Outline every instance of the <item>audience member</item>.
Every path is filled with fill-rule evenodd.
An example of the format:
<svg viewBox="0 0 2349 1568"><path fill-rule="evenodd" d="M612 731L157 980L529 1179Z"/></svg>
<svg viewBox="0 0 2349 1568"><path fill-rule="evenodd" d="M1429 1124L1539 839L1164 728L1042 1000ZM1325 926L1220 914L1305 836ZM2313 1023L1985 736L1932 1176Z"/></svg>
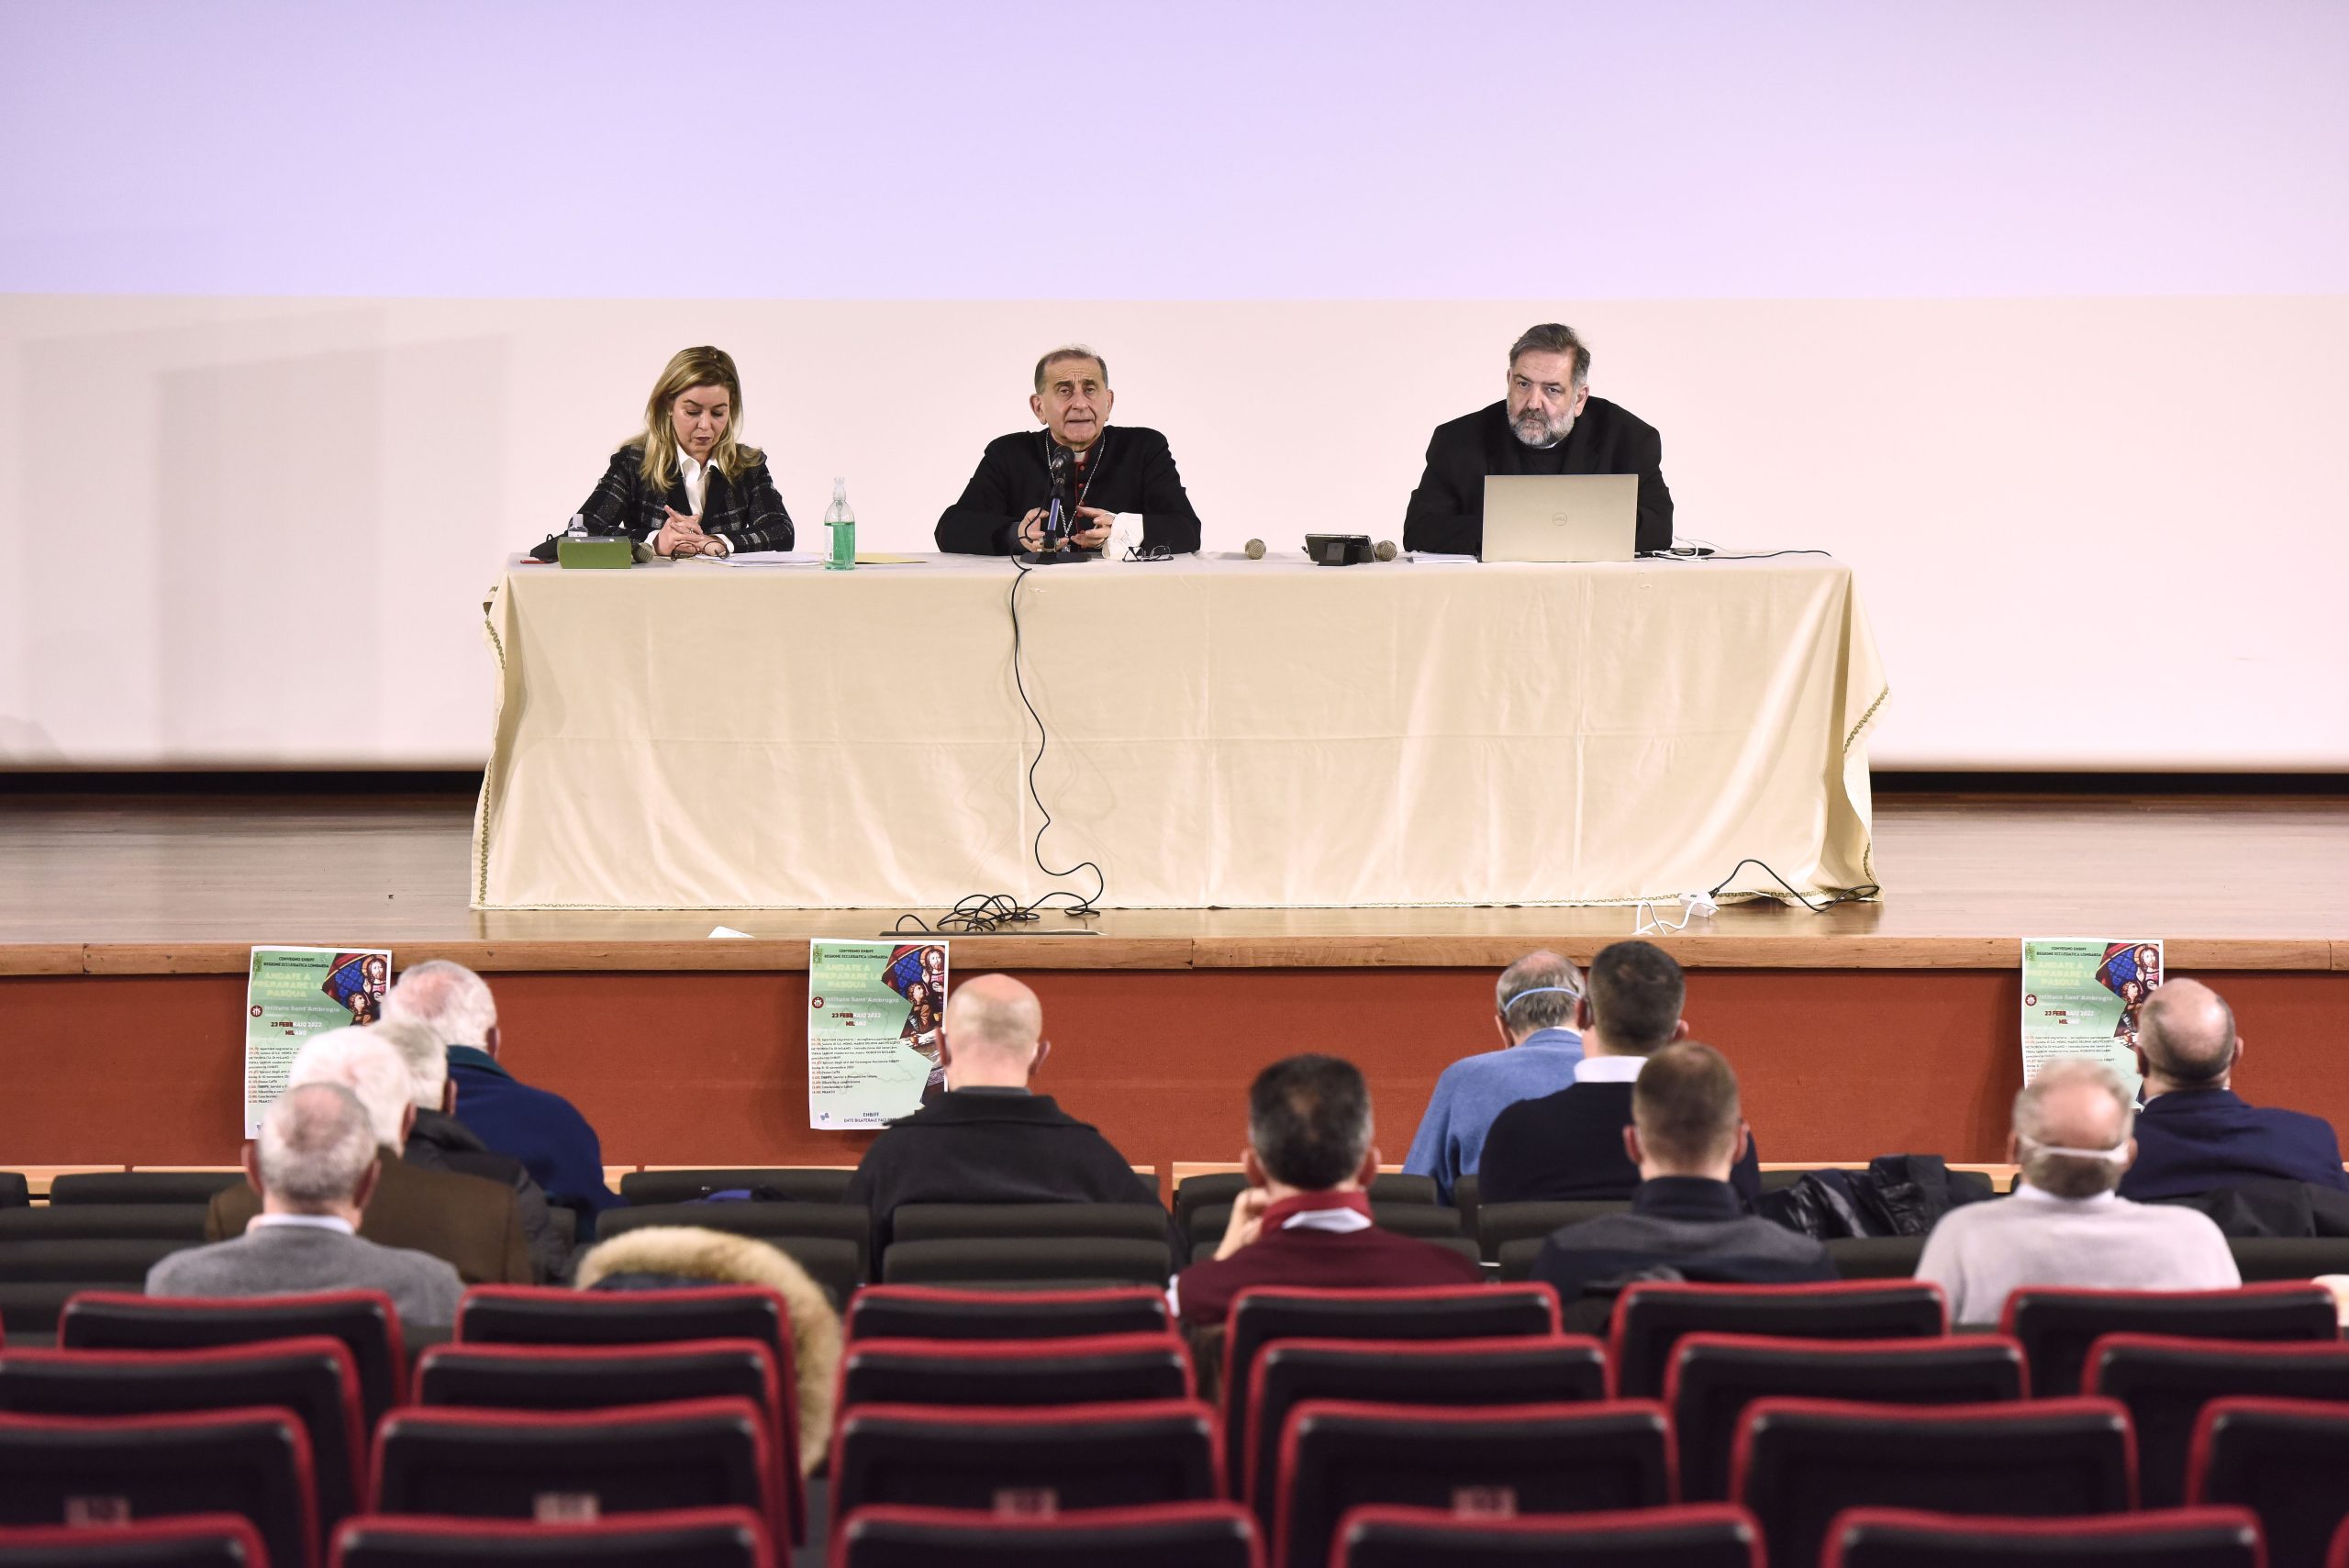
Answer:
<svg viewBox="0 0 2349 1568"><path fill-rule="evenodd" d="M360 1289L382 1291L390 1297L404 1327L444 1327L452 1323L463 1284L449 1263L421 1251L376 1244L357 1234L384 1164L368 1112L352 1090L334 1082L310 1082L291 1087L265 1111L259 1139L243 1151L247 1177L260 1196L260 1208L239 1237L171 1254L149 1271L145 1292L157 1296L241 1296Z"/></svg>
<svg viewBox="0 0 2349 1568"><path fill-rule="evenodd" d="M518 1081L500 1062L502 1039L492 991L477 973L451 962L432 959L406 968L385 998L385 1018L409 1018L433 1029L448 1054L450 1078L457 1091L451 1113L491 1150L520 1159L551 1201L585 1211L581 1235L592 1234L592 1216L622 1201L605 1185L601 1144L596 1130L565 1097Z"/></svg>
<svg viewBox="0 0 2349 1568"><path fill-rule="evenodd" d="M846 1201L867 1207L874 1222L873 1260L876 1274L896 1208L908 1203L1158 1203L1157 1192L1097 1129L1064 1114L1051 1096L1032 1093L1029 1083L1049 1053L1040 1002L1030 988L1006 975L986 973L965 981L950 995L941 1030L940 1052L946 1068L946 1090L935 1102L893 1122L869 1146L848 1188Z"/></svg>
<svg viewBox="0 0 2349 1568"><path fill-rule="evenodd" d="M2288 1109L2250 1106L2231 1089L2231 1075L2244 1049L2230 1006L2205 984L2175 977L2153 992L2140 1011L2138 1056L2144 1104L2136 1119L2136 1158L2120 1182L2121 1196L2141 1202L2193 1198L2216 1191L2258 1182L2291 1181L2349 1193L2337 1137L2331 1124L2318 1117Z"/></svg>
<svg viewBox="0 0 2349 1568"><path fill-rule="evenodd" d="M1595 956L1575 1013L1583 1055L1574 1067L1574 1082L1561 1091L1506 1106L1496 1116L1484 1145L1479 1168L1480 1202L1630 1199L1640 1183L1640 1171L1627 1152L1623 1131L1632 1125L1632 1087L1647 1060L1658 1048L1688 1036L1688 1026L1681 1016L1686 986L1679 965L1661 949L1646 941L1628 940L1612 944ZM1750 1133L1730 1179L1747 1208L1760 1196L1758 1157Z"/></svg>
<svg viewBox="0 0 2349 1568"><path fill-rule="evenodd" d="M2014 1192L2007 1200L1970 1204L1948 1213L1931 1231L1916 1275L1943 1286L1954 1323L1996 1322L2010 1290L2024 1285L2159 1290L2220 1289L2241 1283L2225 1239L2210 1218L2188 1208L2131 1202L2115 1191L2137 1147L2131 1136L2134 1114L2124 1080L2102 1062L2061 1059L2044 1066L2015 1099L2009 1154L2021 1168Z"/></svg>
<svg viewBox="0 0 2349 1568"><path fill-rule="evenodd" d="M840 1318L827 1292L789 1256L760 1240L693 1227L648 1226L608 1239L581 1255L575 1274L578 1288L607 1292L645 1291L720 1284L759 1284L777 1291L787 1307L800 1437L799 1459L803 1473L812 1473L826 1455L843 1339Z"/></svg>
<svg viewBox="0 0 2349 1568"><path fill-rule="evenodd" d="M380 1146L389 1153L358 1229L362 1237L384 1246L421 1251L451 1263L465 1284L532 1284L535 1275L513 1190L480 1177L426 1169L401 1159L412 1114L407 1069L392 1045L365 1029L349 1028L317 1035L301 1048L288 1069L288 1087L313 1083L338 1083L352 1091L366 1112ZM241 1234L261 1206L261 1195L249 1184L215 1194L206 1216L206 1239L216 1241Z"/></svg>
<svg viewBox="0 0 2349 1568"><path fill-rule="evenodd" d="M1379 1168L1369 1089L1358 1068L1334 1056L1299 1055L1275 1063L1259 1073L1250 1091L1249 1144L1241 1159L1252 1185L1236 1200L1227 1231L1211 1260L1194 1263L1180 1273L1169 1293L1186 1329L1221 1324L1236 1294L1251 1286L1275 1284L1317 1287L1394 1287L1480 1283L1483 1272L1476 1262L1434 1243L1375 1229L1366 1191Z"/></svg>
<svg viewBox="0 0 2349 1568"><path fill-rule="evenodd" d="M512 1188L536 1273L541 1283L563 1279L570 1266L571 1244L552 1218L546 1195L518 1158L489 1151L480 1139L447 1112L454 1095L445 1051L435 1031L417 1019L389 1017L370 1029L395 1049L408 1073L412 1116L402 1156L408 1164L488 1179Z"/></svg>
<svg viewBox="0 0 2349 1568"><path fill-rule="evenodd" d="M1725 1058L1707 1045L1683 1040L1653 1051L1632 1086L1632 1124L1621 1132L1626 1151L1642 1174L1629 1213L1591 1219L1555 1230L1542 1249L1531 1275L1557 1286L1563 1303L1572 1304L1589 1289L1649 1279L1737 1284L1788 1283L1832 1279L1837 1273L1820 1242L1745 1212L1728 1177L1749 1139L1735 1076Z"/></svg>
<svg viewBox="0 0 2349 1568"><path fill-rule="evenodd" d="M1503 1049L1454 1061L1440 1076L1404 1163L1405 1173L1431 1176L1442 1203L1453 1203L1458 1177L1475 1173L1493 1118L1507 1106L1549 1094L1569 1085L1582 1056L1581 1038L1572 1026L1583 985L1573 963L1553 952L1537 951L1511 963L1497 978L1495 1025Z"/></svg>

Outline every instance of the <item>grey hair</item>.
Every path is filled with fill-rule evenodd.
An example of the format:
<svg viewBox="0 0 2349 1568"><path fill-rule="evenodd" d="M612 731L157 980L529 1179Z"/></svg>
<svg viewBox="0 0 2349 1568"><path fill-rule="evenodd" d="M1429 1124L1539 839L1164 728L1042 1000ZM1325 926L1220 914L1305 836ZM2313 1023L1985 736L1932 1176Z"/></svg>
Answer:
<svg viewBox="0 0 2349 1568"><path fill-rule="evenodd" d="M2049 1146L2065 1146L2067 1140L2050 1132L2044 1103L2054 1091L2084 1083L2105 1093L2120 1111L2119 1129L2109 1147L2119 1149L2132 1138L2136 1109L2127 1083L2112 1066L2098 1060L2065 1059L2047 1062L2015 1097L2011 1124L2018 1141L2021 1178L2033 1187L2059 1197L2087 1197L2117 1187L2126 1169L2125 1162L2088 1159L2048 1152Z"/></svg>
<svg viewBox="0 0 2349 1568"><path fill-rule="evenodd" d="M454 1045L485 1047L490 1031L497 1026L496 1006L489 987L477 973L451 961L430 960L406 967L383 999L385 1018L406 1018L431 1028L442 1048Z"/></svg>
<svg viewBox="0 0 2349 1568"><path fill-rule="evenodd" d="M255 1154L263 1187L286 1208L300 1212L320 1212L349 1203L379 1153L373 1125L359 1096L340 1083L313 1082L291 1086L264 1112Z"/></svg>
<svg viewBox="0 0 2349 1568"><path fill-rule="evenodd" d="M418 1107L438 1110L443 1102L449 1075L446 1051L436 1031L419 1019L406 1018L388 1018L368 1029L372 1036L389 1044L398 1055L408 1078L407 1100Z"/></svg>
<svg viewBox="0 0 2349 1568"><path fill-rule="evenodd" d="M376 1142L398 1154L402 1147L405 1116L411 1103L409 1072L396 1049L370 1029L353 1027L331 1030L310 1039L297 1052L288 1069L288 1087L321 1083L343 1085L355 1095L373 1129Z"/></svg>
<svg viewBox="0 0 2349 1568"><path fill-rule="evenodd" d="M1557 323L1544 323L1529 328L1511 346L1508 363L1513 367L1520 356L1530 351L1571 354L1574 360L1572 381L1577 388L1587 384L1591 357L1589 348L1570 327Z"/></svg>
<svg viewBox="0 0 2349 1568"><path fill-rule="evenodd" d="M1042 356L1037 362L1033 373L1034 391L1040 395L1044 389L1047 370L1053 364L1063 360L1079 359L1091 360L1099 367L1103 384L1108 385L1109 374L1105 358L1090 347L1072 342L1053 350Z"/></svg>
<svg viewBox="0 0 2349 1568"><path fill-rule="evenodd" d="M1502 971L1496 983L1496 1010L1513 1037L1542 1029L1564 1027L1572 1023L1575 1004L1584 992L1582 974L1571 962L1553 951L1538 951L1520 958Z"/></svg>

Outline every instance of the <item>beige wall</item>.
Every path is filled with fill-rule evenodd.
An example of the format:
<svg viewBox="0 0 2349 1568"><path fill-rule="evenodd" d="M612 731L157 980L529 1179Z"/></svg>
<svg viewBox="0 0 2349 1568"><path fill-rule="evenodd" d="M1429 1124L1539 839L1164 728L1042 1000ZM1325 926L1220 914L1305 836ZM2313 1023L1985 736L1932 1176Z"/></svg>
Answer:
<svg viewBox="0 0 2349 1568"><path fill-rule="evenodd" d="M1215 550L1330 527L1395 538L1431 426L1498 395L1506 342L1531 319L1570 319L1596 344L1594 387L1660 426L1682 534L1741 548L1824 547L1857 566L1896 693L1875 748L1879 764L1941 767L2349 767L2340 591L2349 580L2349 301L2340 297L1968 301L832 303L0 296L0 765L468 765L484 754L491 684L478 608L505 553L537 541L583 499L669 352L704 339L729 348L745 373L746 434L769 449L778 484L811 546L834 474L846 476L867 548L921 549L988 437L1027 425L1024 374L1042 347L1080 337L1110 355L1121 419L1168 432Z"/></svg>

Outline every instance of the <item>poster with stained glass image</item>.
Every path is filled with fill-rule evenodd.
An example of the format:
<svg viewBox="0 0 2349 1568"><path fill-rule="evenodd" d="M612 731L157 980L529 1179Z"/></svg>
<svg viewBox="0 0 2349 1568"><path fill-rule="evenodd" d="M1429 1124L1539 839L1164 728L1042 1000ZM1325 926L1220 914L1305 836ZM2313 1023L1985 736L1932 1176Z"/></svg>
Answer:
<svg viewBox="0 0 2349 1568"><path fill-rule="evenodd" d="M876 1129L934 1100L944 1089L944 1071L940 1041L948 985L948 946L941 941L899 943L815 940L809 945L808 1072L810 1127L820 1129Z"/></svg>
<svg viewBox="0 0 2349 1568"><path fill-rule="evenodd" d="M2027 1082L2048 1061L2059 1058L2087 1058L2110 1062L2134 1092L2139 1081L2135 1058L2140 1011L2146 997L2161 984L2165 973L2162 940L2037 939L2021 943L2021 1034L2023 1074Z"/></svg>
<svg viewBox="0 0 2349 1568"><path fill-rule="evenodd" d="M304 1040L337 1028L374 1023L381 1016L381 1001L390 983L390 951L290 947L255 947L250 951L245 1026L243 1137L257 1137L262 1114L284 1091L288 1067Z"/></svg>

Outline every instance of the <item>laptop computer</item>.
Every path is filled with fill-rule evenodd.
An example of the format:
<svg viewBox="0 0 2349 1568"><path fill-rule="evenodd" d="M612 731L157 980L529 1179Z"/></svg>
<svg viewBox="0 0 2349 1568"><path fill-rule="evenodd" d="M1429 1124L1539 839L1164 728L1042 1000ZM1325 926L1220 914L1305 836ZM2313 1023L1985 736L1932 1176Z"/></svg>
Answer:
<svg viewBox="0 0 2349 1568"><path fill-rule="evenodd" d="M1633 559L1636 537L1638 479L1636 474L1598 475L1489 475L1486 478L1481 558L1485 562L1627 562Z"/></svg>

